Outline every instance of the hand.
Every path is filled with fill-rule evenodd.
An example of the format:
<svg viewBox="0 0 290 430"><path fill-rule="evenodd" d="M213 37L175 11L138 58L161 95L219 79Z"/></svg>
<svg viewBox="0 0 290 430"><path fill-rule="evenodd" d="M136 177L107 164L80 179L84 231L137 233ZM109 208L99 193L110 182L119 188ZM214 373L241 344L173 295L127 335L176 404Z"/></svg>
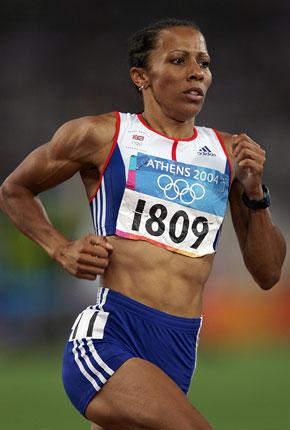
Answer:
<svg viewBox="0 0 290 430"><path fill-rule="evenodd" d="M92 234L84 237L78 240L69 242L64 245L61 245L57 250L54 257L62 266L67 272L78 278L90 280L95 280L97 276L104 274L105 270L109 263L109 254L113 249L112 245L108 243L106 237L97 236Z"/></svg>
<svg viewBox="0 0 290 430"><path fill-rule="evenodd" d="M232 136L232 152L237 164L237 178L242 185L247 196L251 199L259 200L263 198L262 181L263 168L265 161L265 151L260 146L244 133Z"/></svg>

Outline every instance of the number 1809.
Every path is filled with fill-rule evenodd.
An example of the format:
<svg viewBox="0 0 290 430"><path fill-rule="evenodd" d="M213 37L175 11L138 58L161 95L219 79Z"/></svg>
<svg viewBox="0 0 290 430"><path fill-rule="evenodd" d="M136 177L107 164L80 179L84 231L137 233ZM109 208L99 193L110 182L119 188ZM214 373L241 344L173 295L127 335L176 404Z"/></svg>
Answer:
<svg viewBox="0 0 290 430"><path fill-rule="evenodd" d="M165 232L166 226L164 222L168 215L167 208L161 204L154 204L149 210L149 217L145 223L145 230L151 235L156 237L160 236ZM169 238L175 243L182 243L185 239L188 233L190 226L190 221L187 213L183 210L178 210L173 215L169 221ZM195 242L190 247L196 250L200 245L209 231L208 221L204 216L199 216L194 219L191 225L191 231L197 238ZM133 231L139 231L146 202L145 200L139 199L135 208L133 221L131 227ZM177 225L179 231L177 234ZM182 228L180 227L182 222Z"/></svg>

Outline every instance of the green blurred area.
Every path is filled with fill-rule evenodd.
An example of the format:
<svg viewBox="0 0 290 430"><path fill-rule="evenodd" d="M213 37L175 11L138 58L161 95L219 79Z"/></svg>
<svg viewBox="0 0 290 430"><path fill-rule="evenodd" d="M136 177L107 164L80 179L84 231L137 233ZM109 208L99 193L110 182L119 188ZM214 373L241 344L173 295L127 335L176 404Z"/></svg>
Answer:
<svg viewBox="0 0 290 430"><path fill-rule="evenodd" d="M1 232L0 255L0 269L9 269L15 272L22 272L22 273L45 269L50 270L55 266L55 262L43 251L41 247L37 245L18 231L14 225L5 217L0 212L0 226ZM79 214L72 205L59 205L60 197L57 192L50 191L46 195L42 196L42 200L45 204L45 208L49 214L50 221L68 238L76 229Z"/></svg>
<svg viewBox="0 0 290 430"><path fill-rule="evenodd" d="M192 402L199 410L205 414L216 430L290 430L290 349L289 345L274 345L260 345L255 348L251 347L244 349L233 349L229 346L219 350L209 349L199 354L197 370L190 389L190 398Z"/></svg>
<svg viewBox="0 0 290 430"><path fill-rule="evenodd" d="M290 385L290 347L286 345L274 345L257 349L207 349L202 346L199 352L197 370L190 389L190 399L211 422L216 430L285 430L290 429L289 389ZM0 357L0 382L1 429L18 430L78 430L89 429L89 424L71 405L64 392L61 381L62 346L53 346L8 352Z"/></svg>

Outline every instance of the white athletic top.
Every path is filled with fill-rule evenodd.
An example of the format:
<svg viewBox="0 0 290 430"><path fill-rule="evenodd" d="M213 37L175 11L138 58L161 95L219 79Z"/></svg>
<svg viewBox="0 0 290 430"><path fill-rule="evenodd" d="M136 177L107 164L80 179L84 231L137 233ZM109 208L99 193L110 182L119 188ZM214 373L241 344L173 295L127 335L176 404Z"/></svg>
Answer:
<svg viewBox="0 0 290 430"><path fill-rule="evenodd" d="M184 139L170 138L150 128L140 114L116 113L117 117L116 134L112 148L103 168L97 189L90 201L95 230L98 235L116 235L135 240L143 240L171 251L193 257L198 257L215 252L226 210L231 179L231 167L222 141L216 130L203 127L194 127L192 138Z"/></svg>

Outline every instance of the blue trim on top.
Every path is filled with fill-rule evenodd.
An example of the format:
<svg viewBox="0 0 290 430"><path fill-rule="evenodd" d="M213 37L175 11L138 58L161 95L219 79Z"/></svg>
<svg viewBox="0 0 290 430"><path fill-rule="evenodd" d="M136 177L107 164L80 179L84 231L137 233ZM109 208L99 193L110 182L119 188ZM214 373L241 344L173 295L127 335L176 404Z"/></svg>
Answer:
<svg viewBox="0 0 290 430"><path fill-rule="evenodd" d="M102 190L102 183L94 199L90 202L90 206L92 217L93 219L93 200L96 203L96 217L95 221L96 229L96 233L103 235L104 233L103 227L105 227L106 235L113 235L115 234L117 218L126 184L125 166L123 160L119 146L117 143L110 160L104 172L102 181L105 185L106 199L106 203L105 226L100 225L98 223L98 214L100 214L100 220L102 220L102 215L104 206ZM100 195L100 206L97 205L97 196Z"/></svg>

